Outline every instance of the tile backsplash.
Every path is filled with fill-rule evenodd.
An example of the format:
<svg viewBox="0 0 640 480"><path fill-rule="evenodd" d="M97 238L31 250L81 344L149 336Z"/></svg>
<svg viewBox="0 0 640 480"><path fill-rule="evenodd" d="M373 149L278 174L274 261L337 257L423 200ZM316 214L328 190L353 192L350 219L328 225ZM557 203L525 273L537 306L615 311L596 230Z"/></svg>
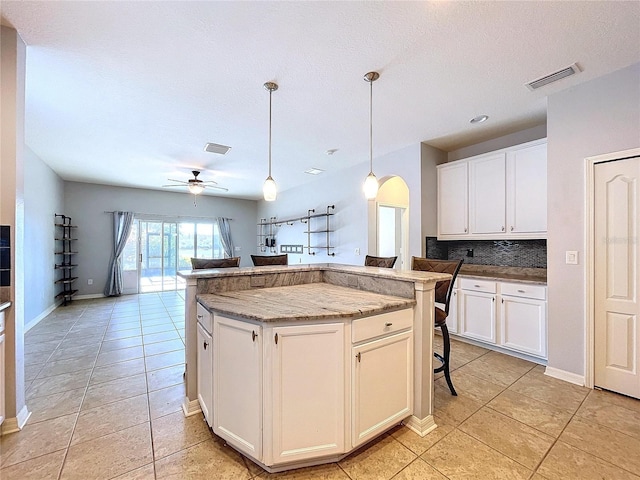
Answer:
<svg viewBox="0 0 640 480"><path fill-rule="evenodd" d="M430 258L447 259L457 259L464 258L465 264L539 268L547 268L547 253L546 240L471 240L449 241L438 241L436 237L426 237L426 256Z"/></svg>
<svg viewBox="0 0 640 480"><path fill-rule="evenodd" d="M0 287L7 287L11 285L11 256L10 233L10 226L6 225L2 225L0 228Z"/></svg>

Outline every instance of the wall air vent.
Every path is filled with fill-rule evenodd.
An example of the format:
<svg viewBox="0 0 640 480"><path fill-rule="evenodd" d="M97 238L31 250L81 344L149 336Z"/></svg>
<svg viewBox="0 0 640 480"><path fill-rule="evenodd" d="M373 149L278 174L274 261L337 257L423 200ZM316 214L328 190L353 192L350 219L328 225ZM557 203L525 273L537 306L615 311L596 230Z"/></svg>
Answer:
<svg viewBox="0 0 640 480"><path fill-rule="evenodd" d="M204 151L211 153L214 153L223 155L227 153L231 148L231 147L214 143L206 143L204 149Z"/></svg>
<svg viewBox="0 0 640 480"><path fill-rule="evenodd" d="M553 73L540 78L525 84L525 85L529 90L533 91L544 86L580 72L581 70L575 62L574 64Z"/></svg>

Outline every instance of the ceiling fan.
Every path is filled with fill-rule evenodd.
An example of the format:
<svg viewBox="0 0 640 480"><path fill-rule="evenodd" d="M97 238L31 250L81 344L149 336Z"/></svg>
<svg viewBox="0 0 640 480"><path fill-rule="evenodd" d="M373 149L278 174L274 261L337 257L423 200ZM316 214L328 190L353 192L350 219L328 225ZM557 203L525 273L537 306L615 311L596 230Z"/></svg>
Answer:
<svg viewBox="0 0 640 480"><path fill-rule="evenodd" d="M173 179L167 179L170 181L176 183L172 184L164 185L161 187L182 187L186 186L189 192L196 196L200 194L207 188L220 190L225 191L229 190L226 188L217 186L217 182L213 181L203 181L197 178L201 172L197 170L192 170L193 178L186 181L179 180ZM194 200L194 206L195 204L195 198Z"/></svg>

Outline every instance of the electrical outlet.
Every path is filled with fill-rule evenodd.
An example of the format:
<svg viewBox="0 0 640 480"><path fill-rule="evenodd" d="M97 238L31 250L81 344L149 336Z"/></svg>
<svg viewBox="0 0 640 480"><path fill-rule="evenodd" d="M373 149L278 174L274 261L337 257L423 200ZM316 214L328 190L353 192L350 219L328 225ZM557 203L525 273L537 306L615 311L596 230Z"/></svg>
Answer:
<svg viewBox="0 0 640 480"><path fill-rule="evenodd" d="M236 246L235 245L234 250L237 252L241 251L241 247L240 246Z"/></svg>
<svg viewBox="0 0 640 480"><path fill-rule="evenodd" d="M88 279L87 282L88 285L93 285L93 279Z"/></svg>
<svg viewBox="0 0 640 480"><path fill-rule="evenodd" d="M577 265L578 263L578 252L576 251L566 251L565 258L565 263L571 265Z"/></svg>
<svg viewBox="0 0 640 480"><path fill-rule="evenodd" d="M358 255L359 257L360 253L360 248L355 248L355 255Z"/></svg>

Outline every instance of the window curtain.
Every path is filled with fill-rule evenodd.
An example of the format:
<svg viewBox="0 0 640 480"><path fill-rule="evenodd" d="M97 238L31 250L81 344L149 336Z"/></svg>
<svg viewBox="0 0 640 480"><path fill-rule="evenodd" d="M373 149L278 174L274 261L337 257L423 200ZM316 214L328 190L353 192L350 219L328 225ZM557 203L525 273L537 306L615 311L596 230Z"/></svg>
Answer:
<svg viewBox="0 0 640 480"><path fill-rule="evenodd" d="M221 241L225 256L225 258L229 258L233 257L234 252L234 248L230 230L230 219L222 217L217 217L216 220L218 225L220 236Z"/></svg>
<svg viewBox="0 0 640 480"><path fill-rule="evenodd" d="M122 292L122 271L121 256L132 228L134 216L133 212L125 212L117 211L113 213L113 229L114 247L110 263L109 274L108 280L104 292L104 296L119 296Z"/></svg>

